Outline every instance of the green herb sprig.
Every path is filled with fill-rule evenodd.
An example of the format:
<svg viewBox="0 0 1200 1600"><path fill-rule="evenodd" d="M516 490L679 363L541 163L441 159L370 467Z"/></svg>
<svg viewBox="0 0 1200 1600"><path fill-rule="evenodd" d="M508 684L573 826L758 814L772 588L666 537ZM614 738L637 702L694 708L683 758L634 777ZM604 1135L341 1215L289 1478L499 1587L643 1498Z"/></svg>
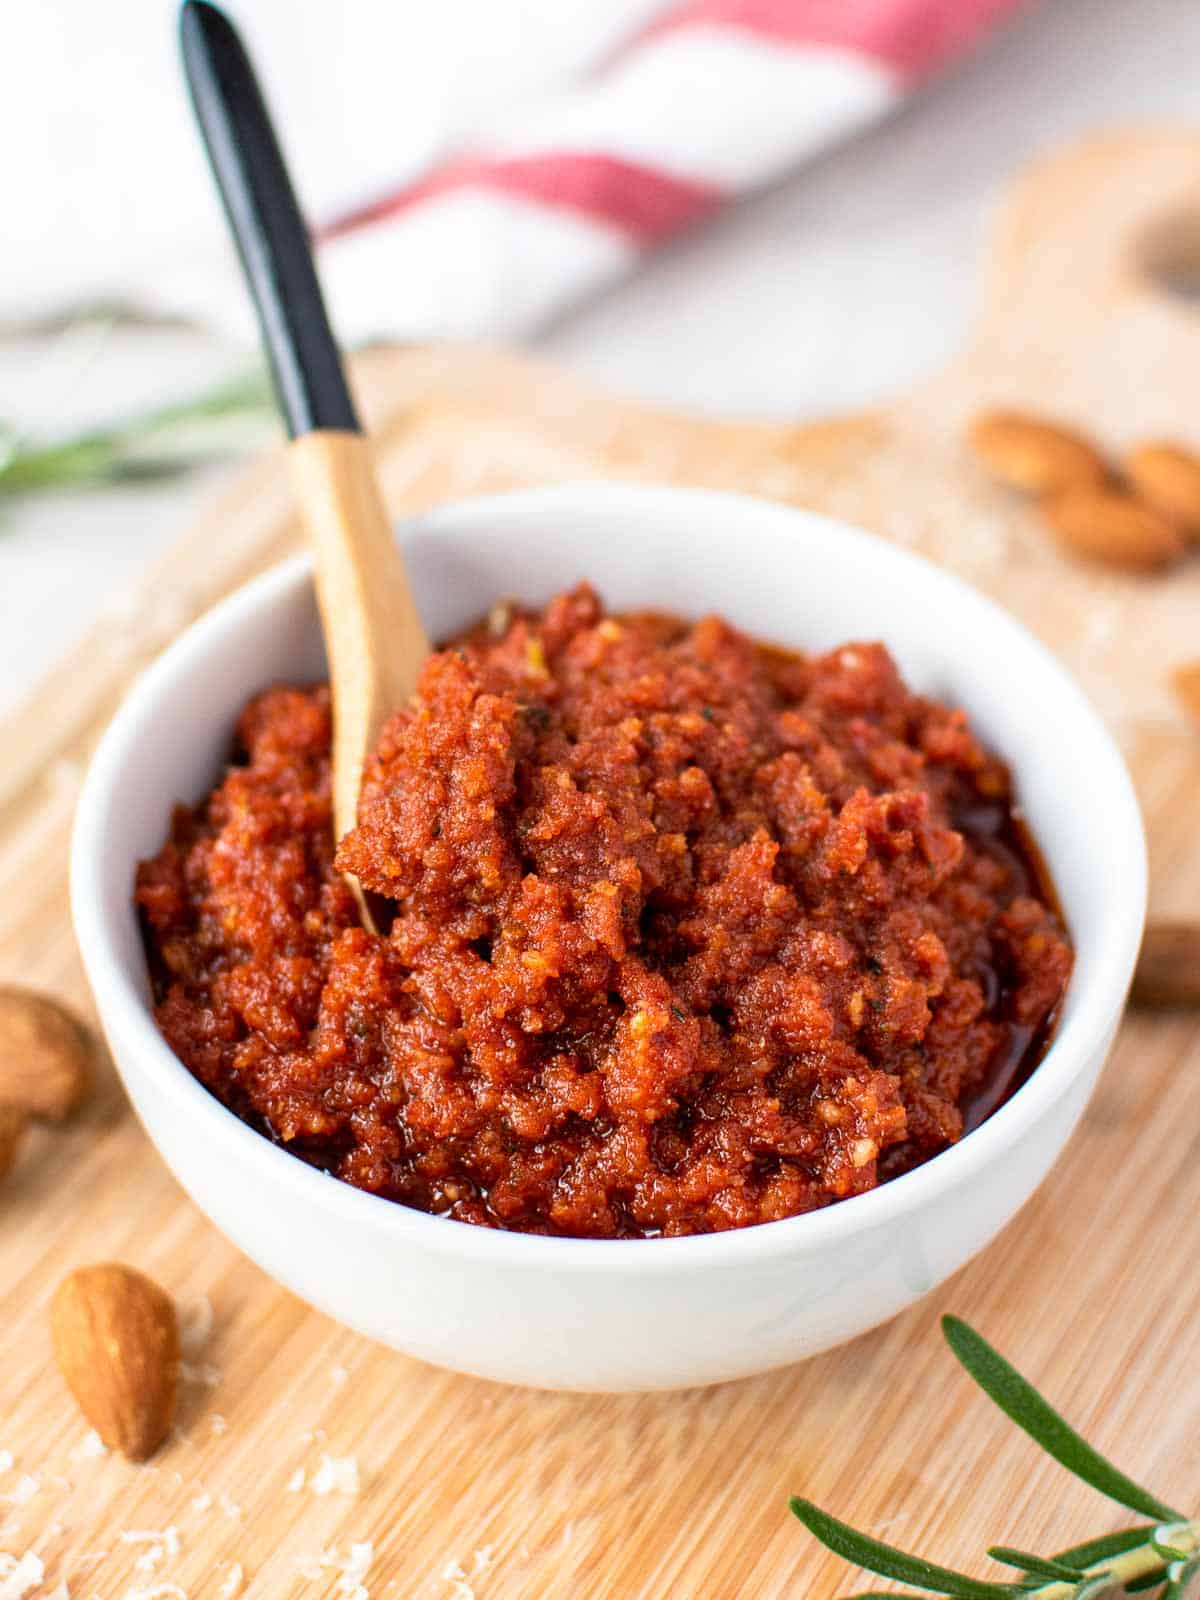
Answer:
<svg viewBox="0 0 1200 1600"><path fill-rule="evenodd" d="M941 1326L953 1353L988 1396L1047 1453L1091 1487L1150 1521L1047 1556L1003 1546L992 1546L987 1553L997 1563L1016 1570L1016 1578L1000 1581L975 1578L907 1553L851 1527L803 1498L792 1498L791 1510L828 1549L874 1574L914 1586L907 1594L913 1600L917 1592L970 1600L1099 1600L1102 1596L1160 1590L1160 1600L1184 1600L1200 1586L1200 1520L1189 1520L1125 1475L1084 1440L1046 1400L983 1337L959 1318L945 1317ZM852 1600L897 1600L897 1596L862 1592Z"/></svg>
<svg viewBox="0 0 1200 1600"><path fill-rule="evenodd" d="M0 500L47 490L61 490L168 477L189 468L198 461L256 443L266 437L272 415L270 387L265 373L255 372L219 384L186 401L165 404L117 422L83 430L68 437L45 442L29 440L13 426L0 422Z"/></svg>

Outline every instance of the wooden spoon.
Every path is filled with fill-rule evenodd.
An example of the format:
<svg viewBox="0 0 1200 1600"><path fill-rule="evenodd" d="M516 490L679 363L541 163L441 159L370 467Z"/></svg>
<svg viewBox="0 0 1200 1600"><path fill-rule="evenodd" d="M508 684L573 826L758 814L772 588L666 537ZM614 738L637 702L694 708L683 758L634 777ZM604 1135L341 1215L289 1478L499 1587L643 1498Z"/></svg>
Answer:
<svg viewBox="0 0 1200 1600"><path fill-rule="evenodd" d="M191 97L259 320L280 410L291 442L288 451L302 517L314 559L317 594L332 682L334 730L333 807L337 839L355 825L363 767L386 717L411 695L429 647L374 473L370 445L362 431L324 305L306 230L268 112L245 48L227 16L205 0L185 0L180 17L182 53Z"/></svg>

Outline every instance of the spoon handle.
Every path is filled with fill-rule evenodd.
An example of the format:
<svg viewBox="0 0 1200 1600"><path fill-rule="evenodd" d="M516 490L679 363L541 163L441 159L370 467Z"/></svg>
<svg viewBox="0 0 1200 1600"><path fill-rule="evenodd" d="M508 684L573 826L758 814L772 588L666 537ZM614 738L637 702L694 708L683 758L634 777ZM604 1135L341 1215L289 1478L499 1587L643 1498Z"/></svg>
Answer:
<svg viewBox="0 0 1200 1600"><path fill-rule="evenodd" d="M318 429L361 431L317 278L308 235L271 120L247 52L229 18L205 0L187 0L180 12L180 40L185 71L194 109L256 309L280 407L290 438Z"/></svg>
<svg viewBox="0 0 1200 1600"><path fill-rule="evenodd" d="M411 695L429 648L374 472L369 443L362 433L323 301L307 233L253 67L232 22L206 0L185 0L180 19L182 52L192 100L260 322L280 407L291 439L289 456L302 516L314 557L317 591L333 687L334 721L333 770L334 827L339 838L355 824L363 767L386 717Z"/></svg>

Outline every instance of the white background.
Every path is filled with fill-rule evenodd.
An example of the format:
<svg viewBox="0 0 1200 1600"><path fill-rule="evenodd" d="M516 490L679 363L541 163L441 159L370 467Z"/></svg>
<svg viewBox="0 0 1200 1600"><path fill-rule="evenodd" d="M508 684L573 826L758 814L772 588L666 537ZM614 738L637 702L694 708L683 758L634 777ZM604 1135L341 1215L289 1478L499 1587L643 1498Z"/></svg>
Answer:
<svg viewBox="0 0 1200 1600"><path fill-rule="evenodd" d="M1200 5L1194 0L1044 0L896 117L660 256L635 279L541 335L539 347L616 389L706 410L806 416L871 402L938 364L961 342L973 302L974 269L992 202L1012 170L1039 149L1100 125L1200 119ZM239 365L240 355L210 336L155 330L63 343L27 336L28 318L82 297L117 294L189 253L210 253L221 224L177 77L173 8L162 0L43 0L10 8L0 59L0 149L4 150L5 196L0 281L0 417L58 427L189 390ZM424 163L460 138L504 124L505 109L564 79L656 7L652 0L263 0L230 5L251 37L309 210L317 215L348 199L344 150L354 149L353 196ZM171 484L0 505L0 708L13 704L140 568L168 545L229 469L219 467Z"/></svg>

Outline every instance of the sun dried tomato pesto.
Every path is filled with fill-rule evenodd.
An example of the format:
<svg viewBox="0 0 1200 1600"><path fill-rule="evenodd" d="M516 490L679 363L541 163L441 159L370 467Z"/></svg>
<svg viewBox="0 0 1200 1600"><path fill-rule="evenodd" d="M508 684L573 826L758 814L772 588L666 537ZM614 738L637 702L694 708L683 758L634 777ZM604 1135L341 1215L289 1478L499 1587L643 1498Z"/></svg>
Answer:
<svg viewBox="0 0 1200 1600"><path fill-rule="evenodd" d="M238 723L236 761L203 805L177 811L169 843L139 870L137 886L162 1033L197 1078L238 1114L298 1155L362 1189L442 1215L516 1230L595 1237L689 1234L782 1219L863 1191L937 1153L989 1110L1040 1051L1072 968L1070 945L1015 818L1008 770L974 738L962 713L910 693L882 645L861 643L807 658L762 645L712 616L692 625L655 614L609 617L584 585L535 614L500 613L427 661L415 702L391 718L367 771L358 825L335 854L331 840L329 695L325 687L274 687L251 700ZM351 872L395 908L386 937L363 931L339 872Z"/></svg>

